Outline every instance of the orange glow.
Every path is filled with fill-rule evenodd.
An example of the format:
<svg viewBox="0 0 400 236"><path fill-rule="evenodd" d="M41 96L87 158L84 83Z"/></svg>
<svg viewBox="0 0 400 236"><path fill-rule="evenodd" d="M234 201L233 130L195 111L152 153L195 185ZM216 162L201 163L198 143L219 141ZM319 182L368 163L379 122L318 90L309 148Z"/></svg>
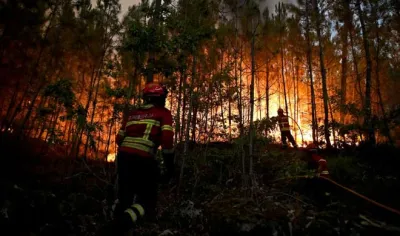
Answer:
<svg viewBox="0 0 400 236"><path fill-rule="evenodd" d="M114 162L116 157L116 153L111 153L107 155L107 162Z"/></svg>

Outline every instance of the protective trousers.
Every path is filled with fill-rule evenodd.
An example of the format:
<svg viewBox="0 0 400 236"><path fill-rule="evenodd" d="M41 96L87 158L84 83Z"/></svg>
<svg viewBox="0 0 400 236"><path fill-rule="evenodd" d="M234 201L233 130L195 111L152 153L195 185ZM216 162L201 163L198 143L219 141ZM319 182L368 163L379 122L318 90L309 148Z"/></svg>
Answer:
<svg viewBox="0 0 400 236"><path fill-rule="evenodd" d="M293 146L293 147L297 147L297 145L290 131L281 131L281 135L282 143L285 147L287 144L287 139L289 139L289 143L290 141Z"/></svg>
<svg viewBox="0 0 400 236"><path fill-rule="evenodd" d="M155 218L156 214L157 192L159 176L160 175L157 161L152 158L138 156L127 153L121 152L117 156L118 179L118 194L119 203L116 210L116 218L123 226L124 229L132 227L137 221L144 217L152 219ZM135 196L136 196L135 201L133 201Z"/></svg>

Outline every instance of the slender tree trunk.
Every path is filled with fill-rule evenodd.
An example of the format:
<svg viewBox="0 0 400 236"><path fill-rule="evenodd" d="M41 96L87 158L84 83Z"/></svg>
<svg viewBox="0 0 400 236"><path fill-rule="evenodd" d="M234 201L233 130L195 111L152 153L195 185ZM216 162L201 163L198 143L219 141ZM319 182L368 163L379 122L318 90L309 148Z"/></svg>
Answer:
<svg viewBox="0 0 400 236"><path fill-rule="evenodd" d="M324 58L324 54L323 41L321 33L321 21L320 17L321 14L319 10L318 3L315 2L316 22L316 27L317 35L319 43L319 49L320 67L321 71L322 87L323 92L324 114L324 131L327 148L332 148L331 141L330 143L329 124L329 114L328 99L327 84L326 80L327 80Z"/></svg>
<svg viewBox="0 0 400 236"><path fill-rule="evenodd" d="M71 142L71 136L73 125L73 121L71 120L69 124L69 125L67 133L68 134L67 137L67 143L70 144Z"/></svg>
<svg viewBox="0 0 400 236"><path fill-rule="evenodd" d="M283 45L282 38L281 40L281 72L283 87L283 92L285 104L285 111L287 115L288 113L288 104L286 90L286 86L284 70L285 70L284 61Z"/></svg>
<svg viewBox="0 0 400 236"><path fill-rule="evenodd" d="M240 48L240 52L239 71L239 94L238 107L239 113L240 119L239 117L240 129L240 137L243 137L244 133L244 118L243 109L242 90L242 78L243 70L242 66L243 58L243 45L242 44Z"/></svg>
<svg viewBox="0 0 400 236"><path fill-rule="evenodd" d="M254 113L254 93L255 73L255 28L252 36L251 47L251 73L250 94L250 114L249 118L250 122L249 137L249 175L252 176L253 172L253 140L255 131L254 128L254 123L253 119Z"/></svg>
<svg viewBox="0 0 400 236"><path fill-rule="evenodd" d="M112 119L111 117L110 124L108 132L107 142L105 155L105 159L107 162L107 157L109 153L110 141L111 143L112 130L114 122L114 117ZM113 113L115 112L114 110ZM114 114L112 115L114 116Z"/></svg>
<svg viewBox="0 0 400 236"><path fill-rule="evenodd" d="M313 73L312 64L312 52L310 34L310 29L309 8L309 4L308 0L306 2L306 31L307 51L307 59L308 69L310 80L311 103L312 119L312 136L313 142L317 142L316 131L318 127L317 125L316 112L315 94L314 87Z"/></svg>
<svg viewBox="0 0 400 236"><path fill-rule="evenodd" d="M190 88L189 89L189 95L188 93L189 99L189 108L186 122L185 140L184 155L187 155L188 148L188 144L190 139L189 135L190 133L190 125L192 114L191 115L193 108L193 91L196 80L196 68L197 58L194 54L193 56L192 75Z"/></svg>
<svg viewBox="0 0 400 236"><path fill-rule="evenodd" d="M296 101L296 118L295 118L298 123L299 121L300 115L299 117L300 104L299 106L301 99L300 101L299 85L299 77L300 79L299 72L299 66L296 66L296 92L297 96ZM298 127L300 129L302 128ZM299 131L302 132L301 130Z"/></svg>
<svg viewBox="0 0 400 236"><path fill-rule="evenodd" d="M210 90L211 86L209 85L207 85L207 101L205 105L205 122L204 135L207 135L208 133L208 122L209 114L209 110L212 112L212 108L210 109L209 108L212 101L210 94L211 94ZM206 142L206 138L205 136L203 141ZM211 112L210 116L212 116L212 114Z"/></svg>
<svg viewBox="0 0 400 236"><path fill-rule="evenodd" d="M358 65L357 51L356 53L354 38L355 36L355 31L353 23L352 24L353 18L352 14L350 7L350 1L348 0L344 0L344 7L346 19L345 21L345 25L349 30L349 35L350 43L352 58L356 80L354 88L355 88L354 91L357 91L360 97L361 105L362 103L361 107L364 107L364 100L361 87L361 80ZM356 99L355 96L354 99Z"/></svg>
<svg viewBox="0 0 400 236"><path fill-rule="evenodd" d="M155 53L152 49L149 53L149 57L147 67L147 75L146 82L148 83L153 82L154 73L155 59ZM152 27L154 31L157 31L160 17L161 0L155 0L155 9L153 17L153 22Z"/></svg>
<svg viewBox="0 0 400 236"><path fill-rule="evenodd" d="M333 144L334 148L337 148L336 141L335 127L335 123L336 123L334 118L332 108L330 100L329 102L329 106L330 112L332 123L332 128Z"/></svg>
<svg viewBox="0 0 400 236"><path fill-rule="evenodd" d="M341 106L340 121L343 125L345 121L345 113L343 109L347 101L346 102L347 90L347 85L348 57L348 49L349 45L348 38L348 32L350 28L349 21L349 16L349 12L345 11L343 32L341 34L342 43L341 68L342 72L341 77L341 100L340 102ZM347 1L348 0L344 0L344 5L346 5L345 1Z"/></svg>
<svg viewBox="0 0 400 236"><path fill-rule="evenodd" d="M228 116L229 134L228 141L231 142L232 140L232 111L231 102L232 104L231 97L231 90L230 83L228 83Z"/></svg>
<svg viewBox="0 0 400 236"><path fill-rule="evenodd" d="M91 116L90 124L93 125L94 121L94 119L97 103L98 91L99 91L101 76L99 71L96 76L98 78L97 81L94 98L92 103L93 109ZM84 153L84 157L86 161L86 156L89 142L88 141L89 139L86 140L86 141ZM100 63L99 69L100 68L103 63L103 58ZM87 132L87 137L89 137L90 133L88 129ZM131 97L128 97L129 101L130 99L129 98ZM127 113L128 112L124 113L127 114Z"/></svg>
<svg viewBox="0 0 400 236"><path fill-rule="evenodd" d="M30 122L27 134L28 137L31 137L32 135L32 133L35 129L35 124L40 115L39 114L38 112L37 112L31 122ZM43 106L43 102L44 103L46 99L42 97L41 96L40 101L38 106L39 108ZM37 125L36 126L36 133L33 134L34 138L37 133L40 126L39 124Z"/></svg>
<svg viewBox="0 0 400 236"><path fill-rule="evenodd" d="M175 120L176 124L175 133L175 139L174 137L175 143L175 147L178 141L177 142L177 138L179 132L180 140L181 142L181 131L180 118L181 114L180 113L181 109L182 95L182 86L184 79L184 73L181 69L180 74L179 83L178 94L177 111L176 119Z"/></svg>
<svg viewBox="0 0 400 236"><path fill-rule="evenodd" d="M293 54L292 56L292 61L291 65L292 73L292 78L293 96L293 113L292 117L297 123L296 116L296 84L295 67L295 58ZM294 137L296 140L297 136L297 130L298 128L295 124L293 129L294 131ZM290 104L290 106L292 110L292 106Z"/></svg>
<svg viewBox="0 0 400 236"><path fill-rule="evenodd" d="M196 132L197 128L196 130L197 119L198 103L198 98L196 97L195 99L197 100L193 101L193 109L192 122L191 139L194 143L196 139Z"/></svg>
<svg viewBox="0 0 400 236"><path fill-rule="evenodd" d="M270 92L269 91L270 87L269 82L270 70L269 66L270 68L270 63L268 59L267 58L266 69L266 92L265 90L266 94L266 118L268 119L270 118L269 103L270 102L269 99Z"/></svg>
<svg viewBox="0 0 400 236"><path fill-rule="evenodd" d="M195 85L196 79L196 66L197 59L196 55L193 54L192 70L192 74L191 83L189 90L189 106L188 115L185 134L185 142L184 146L183 157L180 172L179 182L178 191L179 192L180 187L183 180L183 176L185 164L185 160L187 156L189 145L189 130L193 105L193 90Z"/></svg>
<svg viewBox="0 0 400 236"><path fill-rule="evenodd" d="M364 124L367 128L368 132L368 141L369 141L373 144L375 144L375 137L374 130L371 117L371 77L372 63L369 48L369 43L368 34L366 30L364 19L364 15L361 9L361 5L360 0L356 0L356 5L358 12L361 27L363 42L367 66L366 67L365 100L365 104L364 108L365 112L365 117Z"/></svg>
<svg viewBox="0 0 400 236"><path fill-rule="evenodd" d="M286 90L285 71L284 51L283 39L284 27L285 26L281 25L280 34L280 45L281 63L281 73L283 85L284 92L285 110L286 114L289 114L287 97ZM279 3L278 7L279 15L279 19L282 25L282 10L281 3Z"/></svg>
<svg viewBox="0 0 400 236"><path fill-rule="evenodd" d="M380 70L380 47L381 39L379 33L379 25L377 21L376 25L377 29L376 30L376 53L375 57L376 67L375 73L376 81L376 92L378 96L379 102L379 106L381 110L382 113L385 130L383 133L387 136L388 140L392 145L393 141L391 137L386 113L384 107L380 86L380 74L379 76Z"/></svg>
<svg viewBox="0 0 400 236"><path fill-rule="evenodd" d="M79 156L79 151L82 140L83 134L87 124L86 118L87 120L87 114L89 110L91 99L92 101L92 98L94 86L96 83L96 78L95 73L96 67L94 64L91 76L91 80L89 85L88 100L85 106L84 111L85 111L84 118L84 124L79 124L77 128L77 132L76 137L74 144L75 145L72 149L71 151L71 155L75 154L75 158Z"/></svg>
<svg viewBox="0 0 400 236"><path fill-rule="evenodd" d="M188 78L184 77L183 88L183 97L182 114L182 119L180 133L180 142L185 141L183 140L186 126L186 117L185 117L187 102L187 95L188 97L187 90L187 79Z"/></svg>
<svg viewBox="0 0 400 236"><path fill-rule="evenodd" d="M55 104L56 108L56 112L55 117L53 122L52 120L51 130L51 134L53 137L56 136L56 127L58 123L58 119L61 112L61 107L62 109L61 105L58 104L58 101L56 101Z"/></svg>
<svg viewBox="0 0 400 236"><path fill-rule="evenodd" d="M224 115L224 107L223 94L222 92L223 84L221 79L219 85L216 86L218 90L219 94L221 111L221 117L223 125L224 130L226 130L226 125ZM221 75L223 72L223 64L224 52L221 52L221 56L220 71ZM217 82L216 83L217 85Z"/></svg>
<svg viewBox="0 0 400 236"><path fill-rule="evenodd" d="M1 130L5 127L6 127L7 120L16 102L16 100L18 96L20 85L21 79L18 79L15 87L14 92L11 99L10 100L7 111L4 117L4 122L1 123L0 130ZM4 101L6 100L8 99L4 99Z"/></svg>
<svg viewBox="0 0 400 236"><path fill-rule="evenodd" d="M132 76L131 74L129 77L129 86L128 91L127 98L125 101L125 103L123 113L123 120L126 120L129 110L129 106L131 103L131 102L133 95L133 91L135 87L135 84L137 80L138 75L137 72L137 68L136 66L133 70ZM96 93L97 95L97 92Z"/></svg>
<svg viewBox="0 0 400 236"><path fill-rule="evenodd" d="M30 101L31 101L31 103L28 108L27 114L24 117L21 124L20 129L17 136L20 138L22 138L22 135L24 131L26 122L27 122L29 118L30 118L33 111L34 105L36 102L37 97L38 99L39 94L43 87L44 87L45 83L44 78L40 83L39 87L32 97Z"/></svg>

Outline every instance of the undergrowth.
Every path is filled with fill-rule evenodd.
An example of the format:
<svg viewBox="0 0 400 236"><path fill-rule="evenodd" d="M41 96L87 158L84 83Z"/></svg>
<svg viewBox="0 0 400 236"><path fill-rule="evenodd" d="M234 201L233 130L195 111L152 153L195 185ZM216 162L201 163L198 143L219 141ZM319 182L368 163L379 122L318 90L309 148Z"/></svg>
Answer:
<svg viewBox="0 0 400 236"><path fill-rule="evenodd" d="M323 235L362 235L372 232L379 234L394 235L399 233L400 229L377 220L367 208L359 207L357 201L349 201L340 194L336 194L334 189L321 187L321 182L314 178L296 180L291 178L298 176L312 176L313 172L304 161L301 151L282 150L273 145L256 147L256 152L253 158L253 174L249 175L248 157L245 156L244 175L241 149L240 145L220 147L214 145L191 149L187 156L177 155L177 169L179 171L185 157L182 182L175 181L168 185L160 185L157 222L143 222L134 229L138 235ZM1 180L1 223L5 232L9 231L14 235L107 235L105 229L112 219L112 205L115 199L113 186L115 168L113 164L100 161L89 161L87 166L80 160L73 160L60 157L54 159L52 153L33 161L32 152L28 150L16 153L18 161L10 161L1 169L10 169L3 172ZM327 157L333 179L365 191L363 183L371 166L350 155L344 156L333 155ZM398 184L394 179L374 177L380 181ZM18 168L24 160L26 166ZM3 145L1 152L8 148ZM12 171L13 175L4 174ZM376 187L376 182L371 182Z"/></svg>

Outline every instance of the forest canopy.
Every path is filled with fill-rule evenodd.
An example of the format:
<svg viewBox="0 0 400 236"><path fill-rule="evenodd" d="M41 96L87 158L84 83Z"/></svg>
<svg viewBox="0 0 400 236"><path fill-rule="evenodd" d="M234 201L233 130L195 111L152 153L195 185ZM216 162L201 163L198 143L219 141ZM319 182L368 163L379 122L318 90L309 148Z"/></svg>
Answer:
<svg viewBox="0 0 400 236"><path fill-rule="evenodd" d="M273 141L279 138L275 117L278 108L282 108L288 113L296 141L303 144L315 141L327 147L339 147L350 144L356 145L361 142L398 144L400 137L399 77L400 73L400 3L396 0L299 0L294 3L267 4L263 1L250 0L234 1L211 0L145 1L130 7L124 17L120 18L121 6L118 0L98 0L95 5L88 0L2 0L0 4L0 118L2 131L22 138L29 137L44 140L50 144L65 146L69 156L81 155L103 158L116 151L114 138L125 110L140 105L141 90L146 82L157 81L168 85L169 93L167 105L174 117L176 143L187 140L203 143L213 141L231 141L249 136L249 142L265 138Z"/></svg>

